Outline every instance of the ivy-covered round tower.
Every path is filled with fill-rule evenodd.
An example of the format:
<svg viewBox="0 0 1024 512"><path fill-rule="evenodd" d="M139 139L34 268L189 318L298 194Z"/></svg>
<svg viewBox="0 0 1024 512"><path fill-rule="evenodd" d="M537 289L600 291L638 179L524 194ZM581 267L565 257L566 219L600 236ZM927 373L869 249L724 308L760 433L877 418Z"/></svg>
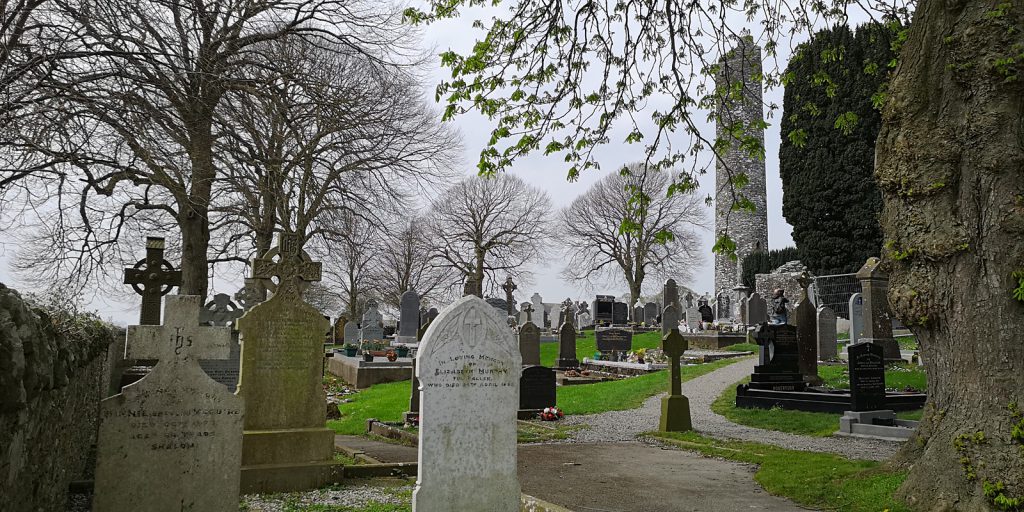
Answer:
<svg viewBox="0 0 1024 512"><path fill-rule="evenodd" d="M735 243L736 259L725 253L715 253L715 295L727 294L735 306L730 308L734 316L739 305L732 291L741 281L740 263L746 255L756 251L767 251L768 247L764 147L764 129L761 75L761 50L750 35L743 35L719 63L720 68L716 76L716 135L721 149L716 166L716 209L715 230L718 240L725 234Z"/></svg>

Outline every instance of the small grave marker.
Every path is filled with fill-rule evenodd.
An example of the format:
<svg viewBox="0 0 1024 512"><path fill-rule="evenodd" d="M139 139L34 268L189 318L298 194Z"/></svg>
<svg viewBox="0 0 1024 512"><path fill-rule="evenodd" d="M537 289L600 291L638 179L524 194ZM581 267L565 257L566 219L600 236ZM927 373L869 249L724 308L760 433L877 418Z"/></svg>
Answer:
<svg viewBox="0 0 1024 512"><path fill-rule="evenodd" d="M851 399L852 411L872 411L885 409L885 367L884 350L882 346L869 342L848 346Z"/></svg>
<svg viewBox="0 0 1024 512"><path fill-rule="evenodd" d="M540 329L531 321L529 321L519 328L519 347L523 365L528 366L540 365Z"/></svg>
<svg viewBox="0 0 1024 512"><path fill-rule="evenodd" d="M692 430L692 425L688 400L681 392L681 376L680 359L682 355L688 348L688 344L677 328L673 328L669 333L662 338L662 349L669 356L671 372L670 381L670 392L668 396L662 398L662 404L659 430L665 432L676 432Z"/></svg>

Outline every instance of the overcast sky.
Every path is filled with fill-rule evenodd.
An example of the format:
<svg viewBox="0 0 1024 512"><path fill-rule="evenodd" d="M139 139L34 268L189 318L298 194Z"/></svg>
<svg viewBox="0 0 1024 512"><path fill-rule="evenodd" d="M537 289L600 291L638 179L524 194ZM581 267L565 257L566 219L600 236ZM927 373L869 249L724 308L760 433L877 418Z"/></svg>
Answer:
<svg viewBox="0 0 1024 512"><path fill-rule="evenodd" d="M598 171L587 171L573 184L566 180L566 167L560 157L531 156L518 161L510 171L548 192L556 209L565 206L606 173L613 172L622 164L643 159L643 146L612 143L598 151L598 159L604 168ZM620 295L629 291L623 282L612 283L589 290L563 281L559 275L564 258L552 249L545 261L533 267L534 277L532 284L522 283L516 293L517 302L525 301L535 292L540 293L545 302L557 302L568 298L592 300L594 294ZM778 170L779 127L777 113L765 135L768 218L770 249L792 245L791 228L781 214L782 187ZM483 32L471 27L472 20L479 15L471 12L462 18L438 23L424 28L424 47L444 51L450 49L465 52ZM463 165L467 174L475 172L479 152L489 138L492 127L486 119L476 114L467 114L452 121L461 133L464 143ZM122 324L137 321L138 301L125 302L102 297L93 297L86 307L99 312L101 316ZM693 272L694 280L681 283L699 292L709 292L713 287L712 230L701 232L703 264ZM18 288L19 284L11 275L7 260L17 247L7 237L0 234L0 281ZM432 92L439 81L451 72L440 67L439 59L435 59L431 74L425 89ZM713 172L701 177L700 196L705 196L711 192L714 181ZM765 103L782 105L782 89L765 92ZM783 53L789 45L781 44L778 59L784 65L789 56ZM645 286L645 293L655 293L661 284L651 282ZM708 227L713 226L713 209L707 208ZM708 123L706 135L713 137L714 126ZM556 236L559 228L552 220L550 229ZM751 26L756 39L758 33L755 21ZM731 27L738 31L741 27Z"/></svg>

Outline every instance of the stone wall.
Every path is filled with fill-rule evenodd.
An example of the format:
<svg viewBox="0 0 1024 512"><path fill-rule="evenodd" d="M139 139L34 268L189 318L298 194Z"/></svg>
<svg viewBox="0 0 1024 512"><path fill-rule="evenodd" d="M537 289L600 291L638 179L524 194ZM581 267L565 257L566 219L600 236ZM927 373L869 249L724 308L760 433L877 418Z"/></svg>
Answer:
<svg viewBox="0 0 1024 512"><path fill-rule="evenodd" d="M750 36L743 36L721 62L721 69L716 78L716 93L720 95L717 108L716 137L732 141L730 146L716 163L716 209L715 228L716 236L726 233L736 244L736 260L725 254L715 254L715 280L714 297L723 292L733 294L733 289L740 281L740 264L745 256L753 252L768 250L765 161L739 147L739 141L729 133L729 126L742 122L743 136L752 136L764 145L764 129L760 126L763 119L761 72L761 49ZM733 210L734 198L746 197L754 205L754 211ZM744 174L749 182L744 187L734 190L729 177ZM742 90L735 94L732 84L742 84Z"/></svg>
<svg viewBox="0 0 1024 512"><path fill-rule="evenodd" d="M27 305L18 293L0 284L0 490L5 512L65 510L69 482L89 477L92 467L91 455L97 432L99 401L106 396L110 380L108 351L115 338L112 329L94 318L56 313L52 315Z"/></svg>
<svg viewBox="0 0 1024 512"><path fill-rule="evenodd" d="M785 292L785 297L789 299L788 308L790 312L790 320L792 320L792 312L801 297L801 288L797 280L806 269L798 260L784 264L769 274L756 274L755 279L755 291L770 302L768 312L771 316L771 306L770 301L774 290L781 287Z"/></svg>

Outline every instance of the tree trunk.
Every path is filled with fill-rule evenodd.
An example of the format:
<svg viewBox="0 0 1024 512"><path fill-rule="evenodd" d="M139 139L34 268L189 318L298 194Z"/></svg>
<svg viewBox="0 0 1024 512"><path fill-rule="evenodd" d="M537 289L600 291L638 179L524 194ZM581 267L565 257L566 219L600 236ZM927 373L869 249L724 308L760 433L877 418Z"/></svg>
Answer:
<svg viewBox="0 0 1024 512"><path fill-rule="evenodd" d="M484 269L485 258L486 252L482 250L476 250L476 258L477 262L474 275L475 283L475 290L472 292L477 296L481 298L483 297Z"/></svg>
<svg viewBox="0 0 1024 512"><path fill-rule="evenodd" d="M212 156L212 147L213 139L208 121L194 124L195 128L191 135L192 147L190 151L190 159L192 175L186 201L178 205L179 210L178 221L182 238L182 277L181 294L198 295L205 301L208 290L208 251L210 239L209 206L212 190L212 186L216 173Z"/></svg>
<svg viewBox="0 0 1024 512"><path fill-rule="evenodd" d="M1017 284L1010 274L1024 267L1024 76L1010 78L1019 70L1024 44L1024 7L1013 3L919 2L890 92L876 154L876 174L884 200L881 221L886 239L883 260L891 269L889 300L896 314L917 333L928 378L928 406L920 428L895 459L911 468L897 495L919 510L989 510L999 498L1024 498L1024 422L1018 410L1024 408L1024 304L1010 295ZM1018 65L1000 66L1001 59L1015 57ZM983 488L995 489L986 496Z"/></svg>
<svg viewBox="0 0 1024 512"><path fill-rule="evenodd" d="M629 316L633 322L638 322L643 320L636 318L635 310L635 306L640 296L642 283L640 282L633 281L629 283L630 293L630 303L628 308Z"/></svg>

